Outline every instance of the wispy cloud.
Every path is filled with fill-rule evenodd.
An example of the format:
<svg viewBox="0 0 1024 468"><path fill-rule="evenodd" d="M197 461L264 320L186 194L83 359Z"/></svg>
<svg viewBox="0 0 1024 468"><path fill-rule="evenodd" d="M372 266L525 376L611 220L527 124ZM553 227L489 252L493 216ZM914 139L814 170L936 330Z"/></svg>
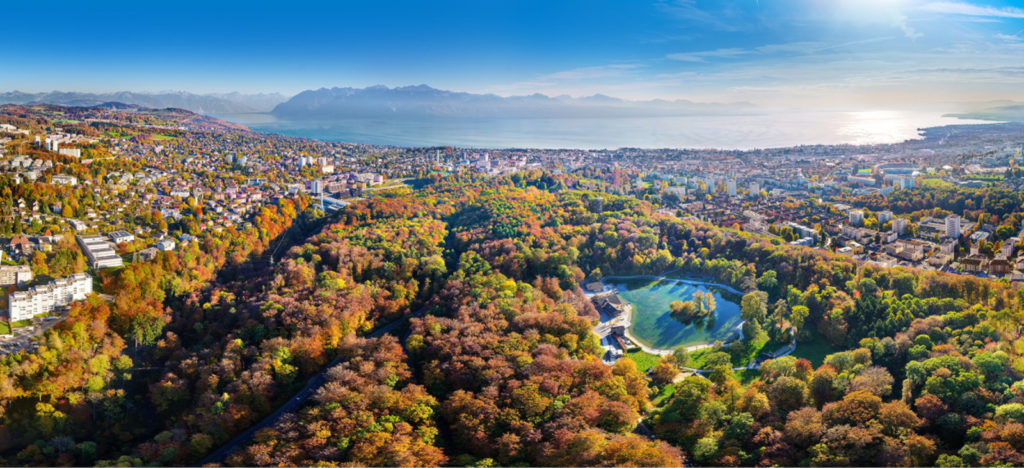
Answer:
<svg viewBox="0 0 1024 468"><path fill-rule="evenodd" d="M792 56L809 55L826 52L833 52L859 45L874 43L892 39L892 37L879 37L855 41L851 41L835 44L831 44L818 41L800 41L765 45L749 48L724 48L711 50L668 54L666 58L671 60L700 63L707 62L711 59L720 58L728 58L751 57L760 55L769 56L783 55Z"/></svg>
<svg viewBox="0 0 1024 468"><path fill-rule="evenodd" d="M919 32L912 27L908 25L907 21L907 17L904 15L899 15L894 18L895 25L899 27L906 37L912 39L917 39L923 36L923 34Z"/></svg>
<svg viewBox="0 0 1024 468"><path fill-rule="evenodd" d="M1020 36L1023 31L1015 34L1003 34L999 33L995 34L995 37L1004 41L1009 42L1015 43L1024 42L1024 36Z"/></svg>
<svg viewBox="0 0 1024 468"><path fill-rule="evenodd" d="M544 80L581 80L605 78L619 77L631 70L642 68L637 64L612 64L610 65L585 67L553 73L540 78Z"/></svg>
<svg viewBox="0 0 1024 468"><path fill-rule="evenodd" d="M719 49L693 52L679 53L671 53L666 56L668 59L680 61L693 62L704 62L711 58L730 58L753 53L754 50L738 48L721 48Z"/></svg>
<svg viewBox="0 0 1024 468"><path fill-rule="evenodd" d="M937 13L971 16L1024 19L1024 9L1010 7L1000 8L989 6L984 6L963 2L942 1L929 3L922 6L922 10Z"/></svg>

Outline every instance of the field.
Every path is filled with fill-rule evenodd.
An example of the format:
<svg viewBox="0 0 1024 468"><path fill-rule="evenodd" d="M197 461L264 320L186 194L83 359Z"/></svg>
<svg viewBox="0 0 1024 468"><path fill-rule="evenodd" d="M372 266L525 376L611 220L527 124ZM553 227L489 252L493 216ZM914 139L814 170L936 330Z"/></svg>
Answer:
<svg viewBox="0 0 1024 468"><path fill-rule="evenodd" d="M648 353L638 349L637 349L626 352L626 357L632 360L636 363L638 369L645 372L652 367L656 366L660 359L660 356Z"/></svg>
<svg viewBox="0 0 1024 468"><path fill-rule="evenodd" d="M816 367L820 366L827 355L839 351L832 347L828 341L816 331L812 331L813 338L805 343L798 340L796 350L791 354L796 357L808 359Z"/></svg>
<svg viewBox="0 0 1024 468"><path fill-rule="evenodd" d="M950 188L954 186L949 182L939 178L925 178L920 180L919 184L921 187L932 188Z"/></svg>

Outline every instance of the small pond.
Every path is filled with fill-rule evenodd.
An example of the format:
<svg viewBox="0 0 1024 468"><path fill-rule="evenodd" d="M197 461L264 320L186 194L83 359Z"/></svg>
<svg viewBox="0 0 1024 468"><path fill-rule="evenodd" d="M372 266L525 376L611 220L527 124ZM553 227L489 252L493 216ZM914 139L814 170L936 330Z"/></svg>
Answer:
<svg viewBox="0 0 1024 468"><path fill-rule="evenodd" d="M741 321L740 310L741 294L734 289L724 285L694 279L680 278L617 279L611 277L604 279L604 284L615 286L621 298L634 306L630 333L650 347L669 349L689 345L713 342L717 340L726 341L735 335ZM688 301L697 290L712 293L717 303L716 311L707 319L684 323L671 315L670 303L675 300Z"/></svg>

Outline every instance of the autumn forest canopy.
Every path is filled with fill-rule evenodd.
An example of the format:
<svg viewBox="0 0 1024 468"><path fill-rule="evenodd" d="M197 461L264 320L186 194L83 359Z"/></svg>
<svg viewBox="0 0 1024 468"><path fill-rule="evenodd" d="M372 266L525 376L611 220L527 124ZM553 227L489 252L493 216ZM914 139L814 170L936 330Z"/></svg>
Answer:
<svg viewBox="0 0 1024 468"><path fill-rule="evenodd" d="M103 275L102 286L114 300L94 298L73 307L69 318L44 335L37 353L13 353L0 360L0 462L9 465L194 465L281 406L323 370L323 382L301 406L232 451L222 462L231 465L640 465L1024 465L1024 340L1020 328L1024 296L1005 282L942 273L870 266L846 257L661 213L646 201L581 189L575 175L533 171L492 178L470 175L432 176L418 190L367 198L325 217L302 196L263 208L250 228L203 232L189 247ZM740 290L745 339L690 355L684 351L646 361L627 356L609 365L593 328L600 315L581 287L609 275L660 274L677 270ZM755 370L733 370L754 343L786 344L795 339L798 348L812 342L829 350L818 363L794 355L768 360ZM673 314L689 321L716 313L715 298L704 293L671 306ZM272 265L266 254L280 248ZM603 197L600 211L590 201Z"/></svg>

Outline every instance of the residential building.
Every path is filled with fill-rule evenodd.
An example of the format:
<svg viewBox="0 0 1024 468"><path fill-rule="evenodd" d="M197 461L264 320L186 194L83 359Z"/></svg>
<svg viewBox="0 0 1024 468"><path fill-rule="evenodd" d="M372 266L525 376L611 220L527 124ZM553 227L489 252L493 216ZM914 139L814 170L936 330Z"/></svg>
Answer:
<svg viewBox="0 0 1024 468"><path fill-rule="evenodd" d="M888 221L893 220L894 216L893 212L888 210L882 211L877 213L877 219L879 224L883 224Z"/></svg>
<svg viewBox="0 0 1024 468"><path fill-rule="evenodd" d="M61 174L56 174L51 177L51 183L61 185L75 186L78 182L77 177L69 175Z"/></svg>
<svg viewBox="0 0 1024 468"><path fill-rule="evenodd" d="M12 321L16 321L30 319L37 315L51 312L57 308L65 306L74 301L85 299L93 290L93 280L91 276L83 273L79 273L68 277L57 279L45 285L36 286L27 290L11 293L8 298L9 310L8 318Z"/></svg>
<svg viewBox="0 0 1024 468"><path fill-rule="evenodd" d="M945 236L951 238L959 238L961 234L961 221L959 216L955 215L950 215L945 218Z"/></svg>
<svg viewBox="0 0 1024 468"><path fill-rule="evenodd" d="M29 282L33 279L33 274L30 266L26 265L18 265L14 266L4 265L0 267L0 286L22 285L23 284Z"/></svg>
<svg viewBox="0 0 1024 468"><path fill-rule="evenodd" d="M851 225L858 226L863 223L864 216L864 212L861 210L851 210L849 213L849 222Z"/></svg>
<svg viewBox="0 0 1024 468"><path fill-rule="evenodd" d="M121 230L108 233L108 236L112 242L116 245L127 243L131 242L135 240L135 236L130 233L126 231Z"/></svg>
<svg viewBox="0 0 1024 468"><path fill-rule="evenodd" d="M891 223L892 231L899 235L904 235L908 226L908 220L905 218L893 218Z"/></svg>

